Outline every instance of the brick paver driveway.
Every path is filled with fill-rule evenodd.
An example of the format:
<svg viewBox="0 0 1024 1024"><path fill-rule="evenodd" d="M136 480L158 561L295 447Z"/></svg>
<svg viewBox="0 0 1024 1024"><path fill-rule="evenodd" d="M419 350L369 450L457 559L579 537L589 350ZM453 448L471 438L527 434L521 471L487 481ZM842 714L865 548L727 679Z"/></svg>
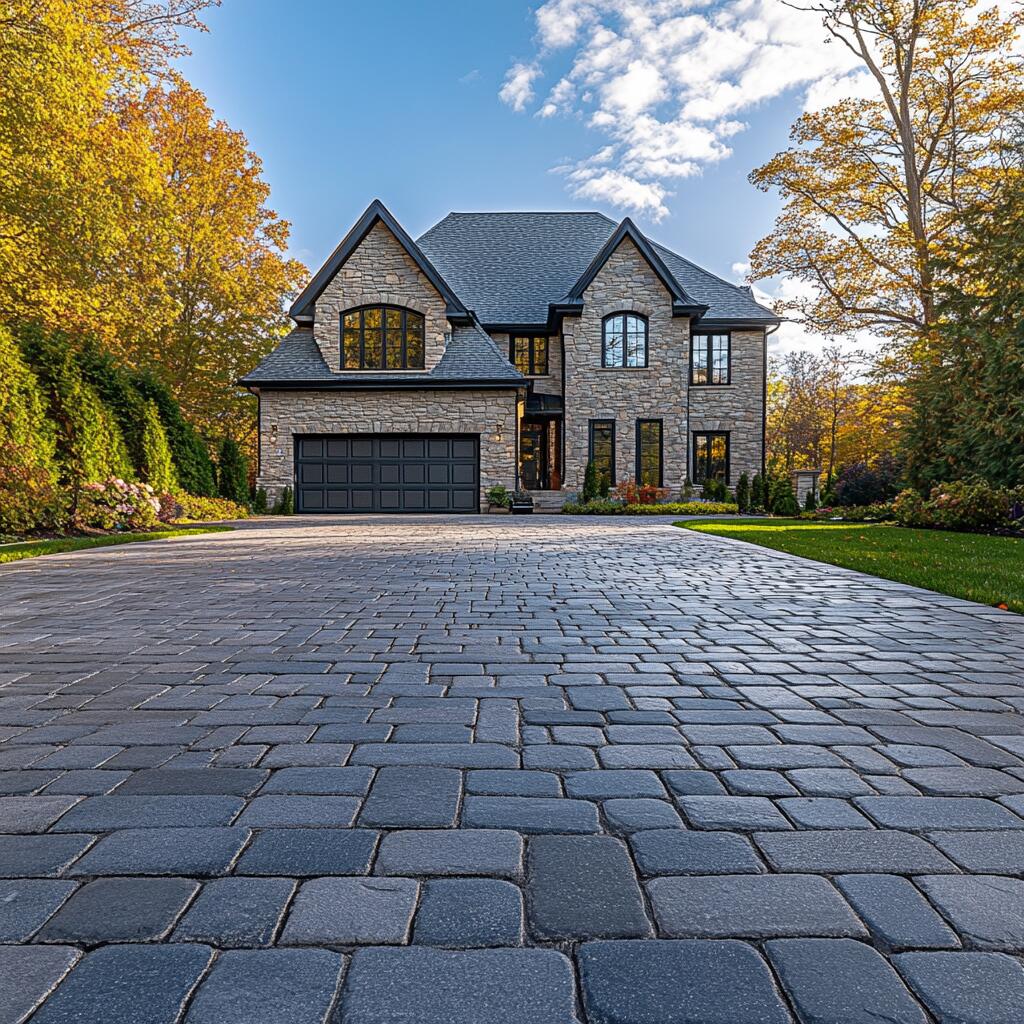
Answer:
<svg viewBox="0 0 1024 1024"><path fill-rule="evenodd" d="M53 1022L267 1024L682 1024L945 1022L1021 1024L1024 1003L1024 619L654 522L485 519L269 520L223 535L36 560L0 570L3 622L0 683L0 1021Z"/></svg>

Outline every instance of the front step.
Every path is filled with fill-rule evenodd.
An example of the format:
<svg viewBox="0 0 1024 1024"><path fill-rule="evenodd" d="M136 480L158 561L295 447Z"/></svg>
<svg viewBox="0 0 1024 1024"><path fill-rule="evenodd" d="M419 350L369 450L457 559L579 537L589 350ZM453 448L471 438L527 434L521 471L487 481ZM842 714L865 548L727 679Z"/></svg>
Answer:
<svg viewBox="0 0 1024 1024"><path fill-rule="evenodd" d="M529 491L534 503L534 511L546 513L561 511L562 506L568 498L568 492L564 491L544 490Z"/></svg>

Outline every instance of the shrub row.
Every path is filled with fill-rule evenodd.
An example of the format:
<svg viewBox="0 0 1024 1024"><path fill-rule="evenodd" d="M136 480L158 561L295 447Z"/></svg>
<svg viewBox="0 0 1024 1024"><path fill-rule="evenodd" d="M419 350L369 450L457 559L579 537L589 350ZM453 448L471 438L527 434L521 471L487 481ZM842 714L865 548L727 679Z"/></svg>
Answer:
<svg viewBox="0 0 1024 1024"><path fill-rule="evenodd" d="M563 514L582 515L729 515L738 513L738 506L731 502L670 502L658 504L626 504L609 500L596 499L588 502L567 502L562 508Z"/></svg>
<svg viewBox="0 0 1024 1024"><path fill-rule="evenodd" d="M1024 525L1024 488L1012 489L994 487L982 480L969 481L953 481L936 485L926 500L918 491L910 489L902 491L893 503L893 511L896 521L905 526L967 531L997 529Z"/></svg>
<svg viewBox="0 0 1024 1024"><path fill-rule="evenodd" d="M159 495L195 494L209 499L218 493L215 469L205 442L185 419L169 390L148 373L126 369L93 343L26 324L13 330L0 324L0 532L16 534L49 529L85 528L102 529L144 528ZM247 470L244 457L233 440L221 445L220 494L242 504L248 501ZM165 498L162 520L170 521Z"/></svg>

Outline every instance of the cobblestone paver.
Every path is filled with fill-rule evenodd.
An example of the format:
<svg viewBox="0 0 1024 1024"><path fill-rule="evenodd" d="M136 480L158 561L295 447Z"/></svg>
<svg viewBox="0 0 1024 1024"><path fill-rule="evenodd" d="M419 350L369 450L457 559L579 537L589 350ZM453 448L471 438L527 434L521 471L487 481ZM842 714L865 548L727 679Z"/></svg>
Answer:
<svg viewBox="0 0 1024 1024"><path fill-rule="evenodd" d="M264 519L227 534L35 560L0 569L0 1024L84 1022L339 1024L947 1024L1022 1024L1024 1012L1024 618L652 521L475 518Z"/></svg>

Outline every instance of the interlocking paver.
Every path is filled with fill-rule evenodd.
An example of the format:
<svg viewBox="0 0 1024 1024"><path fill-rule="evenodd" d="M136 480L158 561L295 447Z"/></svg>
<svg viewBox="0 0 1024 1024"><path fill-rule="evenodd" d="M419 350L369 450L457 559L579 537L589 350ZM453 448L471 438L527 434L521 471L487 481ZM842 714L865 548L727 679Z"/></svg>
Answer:
<svg viewBox="0 0 1024 1024"><path fill-rule="evenodd" d="M489 1024L576 1024L573 968L565 956L552 950L518 949L451 951L421 947L402 949L374 949L355 952L346 978L339 1024Z"/></svg>
<svg viewBox="0 0 1024 1024"><path fill-rule="evenodd" d="M662 940L614 940L583 943L579 955L582 993L589 1019L609 1024L635 1024L645 1022L668 1024L788 1024L791 1019L774 986L770 972L757 952L745 943L734 941Z"/></svg>
<svg viewBox="0 0 1024 1024"><path fill-rule="evenodd" d="M945 952L941 953L904 953L893 958L897 968L925 1006L931 1011L940 1024L1019 1024L1024 998L1024 970L1019 961L1001 953Z"/></svg>
<svg viewBox="0 0 1024 1024"><path fill-rule="evenodd" d="M842 1020L845 1024L878 1024L879 1020L897 1021L901 1024L927 1024L927 1017L893 969L880 954L865 944L848 939L781 939L766 941L765 952L778 974L783 987L791 998L801 1021L811 1024Z"/></svg>
<svg viewBox="0 0 1024 1024"><path fill-rule="evenodd" d="M250 520L233 534L190 539L187 550L155 544L0 568L5 596L0 654L0 874L6 874L1 932L40 956L25 972L19 1014L39 1000L53 1020L207 1020L243 1011L286 1021L566 1021L673 1021L855 1020L879 998L910 1008L884 962L895 966L936 1021L1015 1019L1012 1000L974 985L975 975L1014 994L1019 968L1019 889L1024 868L1024 634L1017 616L721 539L679 532L660 520L533 518L525 520L465 517ZM759 948L742 938L789 950L786 1011ZM48 997L75 955L44 932L72 915L75 946L95 946ZM154 899L115 899L88 913L95 891L153 883ZM792 951L808 948L832 966L824 985L811 982ZM843 981L852 970L875 980L858 993ZM345 982L341 963L353 950L358 970ZM380 913L367 893L393 899ZM573 957L584 989L574 993Z"/></svg>
<svg viewBox="0 0 1024 1024"><path fill-rule="evenodd" d="M921 949L957 949L960 945L958 938L909 880L895 875L875 874L853 874L837 876L834 882L854 909L867 924L876 943L886 950Z"/></svg>
<svg viewBox="0 0 1024 1024"><path fill-rule="evenodd" d="M415 880L406 878L354 877L317 878L303 883L292 904L280 941L286 944L398 944L406 942L417 900L419 885Z"/></svg>
<svg viewBox="0 0 1024 1024"><path fill-rule="evenodd" d="M69 869L71 875L158 875L179 874L198 877L215 875L226 872L251 835L250 829L238 827L208 828L193 828L145 829L132 829L116 831L104 837Z"/></svg>
<svg viewBox="0 0 1024 1024"><path fill-rule="evenodd" d="M102 878L89 882L77 891L46 924L37 936L42 941L92 945L111 942L153 941L168 935L175 922L199 888L195 881L176 877L155 879L129 878Z"/></svg>
<svg viewBox="0 0 1024 1024"><path fill-rule="evenodd" d="M376 874L393 875L492 875L500 877L516 877L522 872L523 838L519 833L510 830L465 828L458 830L397 831L386 834L381 843L374 870Z"/></svg>
<svg viewBox="0 0 1024 1024"><path fill-rule="evenodd" d="M642 895L626 847L619 840L600 836L541 836L530 840L527 861L528 918L531 930L538 938L551 939L594 937L632 937L651 935L651 926L646 916Z"/></svg>
<svg viewBox="0 0 1024 1024"><path fill-rule="evenodd" d="M295 889L295 882L285 878L255 878L237 877L219 879L207 883L181 920L173 933L174 941L208 943L222 948L267 946L271 943L283 916L285 908Z"/></svg>
<svg viewBox="0 0 1024 1024"><path fill-rule="evenodd" d="M149 1024L177 1024L184 1005L213 957L213 950L203 945L166 944L135 946L110 945L93 951L84 958L34 1016L32 1024L78 1024L85 1021L101 1021L105 1024L139 1024L140 1019ZM140 1015L140 1002L145 1008Z"/></svg>
<svg viewBox="0 0 1024 1024"><path fill-rule="evenodd" d="M28 1019L32 1012L51 993L81 956L81 952L73 947L55 946L24 946L0 945L0 1020L7 1024L20 1024Z"/></svg>
<svg viewBox="0 0 1024 1024"><path fill-rule="evenodd" d="M229 951L219 957L190 1004L185 1024L223 1024L244 1014L246 1024L324 1024L331 1009L345 965L345 956L325 950L272 950Z"/></svg>
<svg viewBox="0 0 1024 1024"><path fill-rule="evenodd" d="M646 883L661 932L674 937L720 938L733 936L755 938L798 936L864 937L867 933L847 904L827 880L813 875L720 875L658 878Z"/></svg>
<svg viewBox="0 0 1024 1024"><path fill-rule="evenodd" d="M512 883L495 879L454 878L450 879L434 879L426 883L416 916L413 941L418 944L464 948L520 945L523 937L523 903L521 891Z"/></svg>

